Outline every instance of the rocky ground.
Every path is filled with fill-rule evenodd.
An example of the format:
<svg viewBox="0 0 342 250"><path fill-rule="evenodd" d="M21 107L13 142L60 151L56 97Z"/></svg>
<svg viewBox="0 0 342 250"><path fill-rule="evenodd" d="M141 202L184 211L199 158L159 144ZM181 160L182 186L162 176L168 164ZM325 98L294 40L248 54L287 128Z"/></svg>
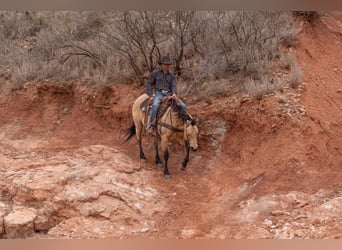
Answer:
<svg viewBox="0 0 342 250"><path fill-rule="evenodd" d="M148 162L140 164L136 142L123 143L124 129L131 125L130 107L136 97L145 90L140 87L117 85L99 88L77 83L72 84L48 82L26 84L23 89L12 92L7 91L8 82L0 82L0 233L2 238L212 238L244 239L271 238L285 239L302 238L307 239L342 238L342 68L342 15L338 12L327 12L312 24L303 24L298 43L293 50L304 72L304 79L299 88L293 89L287 81L282 82L282 90L258 100L251 96L234 94L205 101L188 100L190 113L199 118L199 151L191 153L189 165L185 172L179 169L183 155L182 146L170 145L170 170L172 177L169 181L163 177L162 170L153 164L151 138L145 137L143 142ZM284 72L277 72L281 80Z"/></svg>

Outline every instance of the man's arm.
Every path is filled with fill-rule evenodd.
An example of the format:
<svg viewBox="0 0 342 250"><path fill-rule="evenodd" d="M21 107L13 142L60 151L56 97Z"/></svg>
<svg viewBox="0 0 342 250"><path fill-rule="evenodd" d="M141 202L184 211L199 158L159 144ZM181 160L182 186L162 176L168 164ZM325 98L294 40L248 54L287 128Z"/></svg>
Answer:
<svg viewBox="0 0 342 250"><path fill-rule="evenodd" d="M153 93L152 89L152 85L153 87L155 83L155 72L152 72L150 76L147 81L146 90L147 95L151 97L152 97Z"/></svg>
<svg viewBox="0 0 342 250"><path fill-rule="evenodd" d="M177 95L177 92L176 79L175 75L172 76L171 86L171 90L174 95Z"/></svg>

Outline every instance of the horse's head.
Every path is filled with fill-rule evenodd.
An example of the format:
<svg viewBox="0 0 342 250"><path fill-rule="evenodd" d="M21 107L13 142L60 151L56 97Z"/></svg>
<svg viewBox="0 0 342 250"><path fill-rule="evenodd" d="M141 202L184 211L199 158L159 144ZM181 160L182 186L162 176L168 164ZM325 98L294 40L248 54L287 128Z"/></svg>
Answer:
<svg viewBox="0 0 342 250"><path fill-rule="evenodd" d="M197 125L197 121L193 119L186 121L186 130L185 128L186 135L185 133L186 138L184 139L187 139L190 145L190 148L194 151L196 151L198 147L198 142L197 144L198 137L198 133L199 133Z"/></svg>

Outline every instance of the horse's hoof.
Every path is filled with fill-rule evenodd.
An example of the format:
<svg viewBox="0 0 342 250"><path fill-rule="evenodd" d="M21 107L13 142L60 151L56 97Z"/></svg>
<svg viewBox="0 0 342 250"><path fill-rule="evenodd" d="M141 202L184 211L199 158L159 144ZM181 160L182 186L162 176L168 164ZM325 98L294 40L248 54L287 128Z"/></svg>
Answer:
<svg viewBox="0 0 342 250"><path fill-rule="evenodd" d="M171 175L169 174L165 174L165 178L168 179L172 178L171 177Z"/></svg>
<svg viewBox="0 0 342 250"><path fill-rule="evenodd" d="M163 167L163 164L161 163L157 163L158 168L159 167Z"/></svg>
<svg viewBox="0 0 342 250"><path fill-rule="evenodd" d="M183 166L180 168L183 172L185 169L185 167Z"/></svg>
<svg viewBox="0 0 342 250"><path fill-rule="evenodd" d="M141 160L140 158L141 163L146 163L147 160L142 158Z"/></svg>

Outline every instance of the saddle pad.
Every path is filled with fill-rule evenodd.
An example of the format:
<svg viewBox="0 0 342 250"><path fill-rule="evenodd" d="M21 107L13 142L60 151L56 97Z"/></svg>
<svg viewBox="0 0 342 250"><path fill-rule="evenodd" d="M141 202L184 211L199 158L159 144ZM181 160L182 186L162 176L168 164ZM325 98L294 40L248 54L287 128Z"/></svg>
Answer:
<svg viewBox="0 0 342 250"><path fill-rule="evenodd" d="M147 108L149 97L147 98L141 103L140 108L141 110L145 112Z"/></svg>

